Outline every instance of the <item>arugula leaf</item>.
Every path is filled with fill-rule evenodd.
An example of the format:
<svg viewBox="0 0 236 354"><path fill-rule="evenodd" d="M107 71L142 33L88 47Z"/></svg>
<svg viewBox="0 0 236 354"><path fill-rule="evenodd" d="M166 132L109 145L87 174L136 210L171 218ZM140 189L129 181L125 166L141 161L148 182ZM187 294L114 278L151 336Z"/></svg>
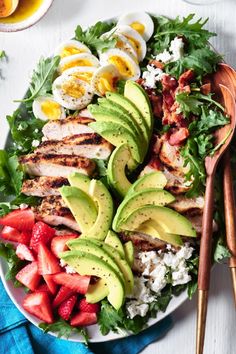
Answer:
<svg viewBox="0 0 236 354"><path fill-rule="evenodd" d="M122 327L123 317L124 317L122 311L117 311L105 300L104 299L101 303L101 311L99 312L98 319L98 323L101 333L104 335L108 334L110 330L116 332L117 332L118 328L118 327Z"/></svg>
<svg viewBox="0 0 236 354"><path fill-rule="evenodd" d="M8 280L12 280L15 287L23 286L22 284L18 282L15 278L16 274L23 268L26 263L25 261L20 260L17 256L14 248L12 244L0 242L0 257L4 258L7 262L8 266L8 270L6 274L6 279Z"/></svg>
<svg viewBox="0 0 236 354"><path fill-rule="evenodd" d="M96 53L99 51L103 52L107 50L107 49L114 48L117 42L118 41L114 38L101 38L101 35L105 33L110 31L113 27L114 29L114 24L112 23L103 22L99 21L94 25L90 27L85 31L84 32L80 25L78 25L75 31L75 39L79 41L80 41L86 45Z"/></svg>
<svg viewBox="0 0 236 354"><path fill-rule="evenodd" d="M60 61L60 56L56 56L52 58L41 58L37 65L36 69L33 72L30 85L29 88L29 96L26 98L22 100L17 100L14 102L25 102L25 103L33 101L36 97L47 94L47 93L51 92L52 84L54 77L55 74Z"/></svg>
<svg viewBox="0 0 236 354"><path fill-rule="evenodd" d="M12 209L11 210L11 206L10 203L0 203L0 217L7 215Z"/></svg>
<svg viewBox="0 0 236 354"><path fill-rule="evenodd" d="M45 333L50 332L48 331L54 332L58 334L58 338L64 337L67 339L70 337L73 332L82 335L83 338L85 343L88 344L89 338L88 334L85 328L77 328L70 326L70 324L65 321L61 319L59 319L59 320L51 324L45 323L40 323L39 326Z"/></svg>
<svg viewBox="0 0 236 354"><path fill-rule="evenodd" d="M17 109L11 116L9 115L6 117L9 125L12 138L14 145L10 147L11 152L17 154L24 153L24 154L28 153L33 150L32 143L35 140L41 141L42 135L42 128L46 122L35 118L32 114L24 112L22 107L22 109ZM23 118L27 115L27 119Z"/></svg>
<svg viewBox="0 0 236 354"><path fill-rule="evenodd" d="M158 296L156 300L150 304L150 308L149 309L151 317L155 318L156 317L156 313L159 311L165 312L166 309L168 305L172 298L172 291L173 289L171 285L170 285L166 287L162 290L161 295Z"/></svg>
<svg viewBox="0 0 236 354"><path fill-rule="evenodd" d="M198 284L197 279L195 281L188 283L188 296L190 300L191 300L197 289Z"/></svg>
<svg viewBox="0 0 236 354"><path fill-rule="evenodd" d="M183 112L185 115L185 117L188 117L190 113L192 113L196 115L199 115L201 112L201 107L203 103L195 96L194 95L190 95L186 92L176 93L176 101L179 105L178 113L179 113Z"/></svg>
<svg viewBox="0 0 236 354"><path fill-rule="evenodd" d="M15 155L10 157L5 150L0 150L0 192L4 194L3 195L7 196L12 195L16 195L16 196L20 194L23 178L24 173L20 170L18 160L16 156Z"/></svg>
<svg viewBox="0 0 236 354"><path fill-rule="evenodd" d="M225 243L225 238L223 234L221 234L219 238L217 240L214 246L213 258L215 262L219 263L225 258L227 258L231 256L231 254Z"/></svg>

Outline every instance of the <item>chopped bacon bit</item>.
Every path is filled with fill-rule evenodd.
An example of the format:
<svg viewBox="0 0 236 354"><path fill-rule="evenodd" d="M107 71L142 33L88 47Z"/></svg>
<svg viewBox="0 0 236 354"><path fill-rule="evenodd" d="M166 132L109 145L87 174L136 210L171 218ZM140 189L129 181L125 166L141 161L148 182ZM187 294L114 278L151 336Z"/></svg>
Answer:
<svg viewBox="0 0 236 354"><path fill-rule="evenodd" d="M136 84L137 83L142 86L143 86L145 80L142 78L140 78L136 80Z"/></svg>
<svg viewBox="0 0 236 354"><path fill-rule="evenodd" d="M186 86L187 86L191 83L194 78L195 77L194 72L192 69L188 69L190 70L185 71L179 78L178 82L180 90L181 89L182 89Z"/></svg>
<svg viewBox="0 0 236 354"><path fill-rule="evenodd" d="M210 82L208 83L203 84L200 88L201 93L205 95L206 95L210 94L212 90L211 89L211 84Z"/></svg>
<svg viewBox="0 0 236 354"><path fill-rule="evenodd" d="M188 129L183 127L184 128L177 128L179 129L175 131L169 135L168 140L169 144L173 146L178 145L180 145L186 140L189 135L189 131Z"/></svg>
<svg viewBox="0 0 236 354"><path fill-rule="evenodd" d="M162 118L163 114L162 106L163 102L163 99L161 95L159 95L151 93L150 95L149 93L149 98L151 102L154 116L160 118Z"/></svg>
<svg viewBox="0 0 236 354"><path fill-rule="evenodd" d="M151 146L151 150L154 154L158 154L160 150L162 142L162 140L159 136L154 134L152 137Z"/></svg>
<svg viewBox="0 0 236 354"><path fill-rule="evenodd" d="M164 64L161 62L157 60L150 60L149 63L151 65L155 66L155 67L160 69L163 70L164 68Z"/></svg>
<svg viewBox="0 0 236 354"><path fill-rule="evenodd" d="M162 81L163 91L169 91L174 90L178 87L178 83L176 79L173 77L167 74L165 75L164 75L161 81L161 83Z"/></svg>
<svg viewBox="0 0 236 354"><path fill-rule="evenodd" d="M153 156L150 161L149 160L148 166L152 167L154 169L158 170L162 170L162 164L160 160L157 156Z"/></svg>

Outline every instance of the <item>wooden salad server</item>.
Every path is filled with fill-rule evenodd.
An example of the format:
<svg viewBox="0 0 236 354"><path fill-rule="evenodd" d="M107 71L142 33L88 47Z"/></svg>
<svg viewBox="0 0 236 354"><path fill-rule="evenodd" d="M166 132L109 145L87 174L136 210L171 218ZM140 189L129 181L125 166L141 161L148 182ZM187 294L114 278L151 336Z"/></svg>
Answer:
<svg viewBox="0 0 236 354"><path fill-rule="evenodd" d="M226 109L226 113L230 116L231 120L229 124L217 130L215 137L215 144L220 146L213 156L207 156L205 160L206 175L207 175L206 181L205 202L202 224L202 233L200 247L199 267L198 276L198 298L197 321L196 350L196 354L202 354L204 345L205 330L207 310L208 295L210 278L211 264L212 236L212 228L214 200L214 179L217 166L220 159L231 142L235 128L236 120L235 102L234 97L226 86L222 85L220 79L218 82L215 78L214 82L221 90L222 95L218 99Z"/></svg>
<svg viewBox="0 0 236 354"><path fill-rule="evenodd" d="M231 255L229 262L229 267L231 272L233 289L235 304L236 306L236 209L234 193L233 182L230 160L230 153L228 149L224 155L224 172L223 177L224 199L225 217L226 233L226 237L227 245L230 251ZM228 65L224 63L219 65L219 69L214 76L214 80L219 81L229 88L232 94L234 94L234 98L236 101L236 74L235 70Z"/></svg>

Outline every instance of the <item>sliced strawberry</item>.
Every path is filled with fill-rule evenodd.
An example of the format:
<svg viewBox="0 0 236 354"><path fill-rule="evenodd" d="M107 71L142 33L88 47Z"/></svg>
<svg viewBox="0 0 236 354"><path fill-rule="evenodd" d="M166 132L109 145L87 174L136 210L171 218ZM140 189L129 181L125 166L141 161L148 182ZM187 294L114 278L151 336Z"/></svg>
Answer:
<svg viewBox="0 0 236 354"><path fill-rule="evenodd" d="M44 291L45 292L50 293L49 289L47 285L48 284L43 283L45 284L41 284L35 291L36 292L40 292Z"/></svg>
<svg viewBox="0 0 236 354"><path fill-rule="evenodd" d="M16 278L16 279L32 291L34 291L37 287L40 281L41 277L38 272L38 266L37 262L32 262L23 268L17 273Z"/></svg>
<svg viewBox="0 0 236 354"><path fill-rule="evenodd" d="M24 244L20 244L22 243L18 244L16 250L16 254L21 260L34 261L35 261L35 258L31 250Z"/></svg>
<svg viewBox="0 0 236 354"><path fill-rule="evenodd" d="M44 291L40 291L42 292L37 292L30 294L26 295L23 302L23 306L26 311L47 323L53 323L53 316L50 301L48 294Z"/></svg>
<svg viewBox="0 0 236 354"><path fill-rule="evenodd" d="M68 274L64 272L56 274L53 277L53 281L54 279L55 283L63 285L75 291L76 292L83 294L86 294L90 281L90 276L81 276L78 274Z"/></svg>
<svg viewBox="0 0 236 354"><path fill-rule="evenodd" d="M50 292L54 295L57 293L57 289L58 287L56 283L54 282L52 276L53 278L53 275L49 275L49 274L47 275L43 275L43 277L48 287Z"/></svg>
<svg viewBox="0 0 236 354"><path fill-rule="evenodd" d="M60 258L59 255L62 252L66 251L68 248L66 244L69 240L77 238L78 236L74 234L71 234L67 235L57 236L52 239L51 246L51 250L54 254L56 257Z"/></svg>
<svg viewBox="0 0 236 354"><path fill-rule="evenodd" d="M53 302L53 307L58 307L60 304L71 296L75 294L75 292L69 288L68 288L65 286L61 286Z"/></svg>
<svg viewBox="0 0 236 354"><path fill-rule="evenodd" d="M1 218L0 219L0 225L9 226L18 230L19 231L25 231L32 230L34 223L35 219L33 211L31 209L27 209L21 210L20 209L11 212L5 216Z"/></svg>
<svg viewBox="0 0 236 354"><path fill-rule="evenodd" d="M80 306L78 306L81 312L94 313L98 313L100 309L100 307L99 303L96 303L92 304L87 302L85 298L84 298L80 300L79 305Z"/></svg>
<svg viewBox="0 0 236 354"><path fill-rule="evenodd" d="M44 243L39 243L38 248L38 264L39 274L43 275L59 273L61 270L58 260L51 252Z"/></svg>
<svg viewBox="0 0 236 354"><path fill-rule="evenodd" d="M34 226L32 231L32 235L30 243L30 247L32 247L37 253L38 249L38 245L40 242L46 244L50 241L55 234L56 230L52 228L43 222L39 221Z"/></svg>
<svg viewBox="0 0 236 354"><path fill-rule="evenodd" d="M72 317L71 321L70 322L71 326L87 326L92 325L97 323L97 317L96 313L92 313L80 312L79 313Z"/></svg>
<svg viewBox="0 0 236 354"><path fill-rule="evenodd" d="M14 242L17 242L28 245L30 240L31 234L28 232L21 232L16 229L9 226L5 226L0 233L0 235L3 239Z"/></svg>
<svg viewBox="0 0 236 354"><path fill-rule="evenodd" d="M75 295L73 295L62 303L61 304L58 309L58 313L62 319L67 320L69 319L74 307L77 300L77 296Z"/></svg>

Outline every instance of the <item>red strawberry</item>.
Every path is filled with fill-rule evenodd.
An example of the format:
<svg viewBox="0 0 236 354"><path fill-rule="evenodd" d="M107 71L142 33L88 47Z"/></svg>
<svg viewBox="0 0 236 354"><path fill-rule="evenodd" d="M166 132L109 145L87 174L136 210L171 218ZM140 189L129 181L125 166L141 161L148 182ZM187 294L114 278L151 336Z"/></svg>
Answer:
<svg viewBox="0 0 236 354"><path fill-rule="evenodd" d="M43 275L43 277L48 287L50 292L54 295L56 294L57 290L57 284L54 282L52 276L54 275Z"/></svg>
<svg viewBox="0 0 236 354"><path fill-rule="evenodd" d="M32 247L37 253L38 249L38 244L41 242L45 244L47 244L52 238L55 234L56 230L52 228L46 224L40 221L34 225L32 232L32 237L30 243L30 247Z"/></svg>
<svg viewBox="0 0 236 354"><path fill-rule="evenodd" d="M52 239L51 246L51 250L54 254L56 257L60 258L59 255L62 252L66 251L68 248L66 244L69 240L77 238L77 235L73 234L68 234L70 235L57 236Z"/></svg>
<svg viewBox="0 0 236 354"><path fill-rule="evenodd" d="M16 279L32 291L34 291L37 287L40 281L41 277L38 272L38 266L37 262L32 262L23 268L17 273L16 278Z"/></svg>
<svg viewBox="0 0 236 354"><path fill-rule="evenodd" d="M74 291L70 289L65 286L61 286L55 298L54 299L53 303L53 307L58 307L60 304L71 296L74 295L75 292Z"/></svg>
<svg viewBox="0 0 236 354"><path fill-rule="evenodd" d="M21 210L20 209L11 212L5 216L1 218L0 219L0 225L9 226L18 230L19 231L25 231L32 230L32 229L34 225L34 220L35 220L33 211L31 209L27 209Z"/></svg>
<svg viewBox="0 0 236 354"><path fill-rule="evenodd" d="M63 272L61 273L55 274L53 277L53 281L54 279L55 283L63 285L79 293L84 294L87 292L90 280L90 276L81 276L77 274L68 274Z"/></svg>
<svg viewBox="0 0 236 354"><path fill-rule="evenodd" d="M44 291L45 292L50 293L49 289L47 285L48 284L42 284L34 291L36 292L40 292Z"/></svg>
<svg viewBox="0 0 236 354"><path fill-rule="evenodd" d="M31 234L28 232L21 232L16 229L9 226L5 226L0 233L0 235L3 239L14 242L18 242L23 244L27 244L28 245L30 240Z"/></svg>
<svg viewBox="0 0 236 354"><path fill-rule="evenodd" d="M51 252L44 243L39 243L38 246L38 264L39 274L43 275L59 273L61 270L59 263L57 259Z"/></svg>
<svg viewBox="0 0 236 354"><path fill-rule="evenodd" d="M21 260L34 261L35 261L35 258L31 250L24 244L20 244L22 243L18 244L16 250L16 254Z"/></svg>
<svg viewBox="0 0 236 354"><path fill-rule="evenodd" d="M84 298L79 302L79 306L78 306L81 312L94 313L98 313L100 309L100 307L99 303L96 303L92 304L87 302L85 298Z"/></svg>
<svg viewBox="0 0 236 354"><path fill-rule="evenodd" d="M67 320L69 319L72 312L75 304L77 300L77 296L75 295L73 295L62 303L61 304L58 309L58 313L62 319Z"/></svg>
<svg viewBox="0 0 236 354"><path fill-rule="evenodd" d="M96 313L92 313L80 312L71 318L70 324L73 326L88 326L97 323L97 317Z"/></svg>
<svg viewBox="0 0 236 354"><path fill-rule="evenodd" d="M42 292L36 292L26 295L23 302L23 307L26 311L47 323L53 323L53 316L50 302L48 294L44 291L40 291Z"/></svg>

